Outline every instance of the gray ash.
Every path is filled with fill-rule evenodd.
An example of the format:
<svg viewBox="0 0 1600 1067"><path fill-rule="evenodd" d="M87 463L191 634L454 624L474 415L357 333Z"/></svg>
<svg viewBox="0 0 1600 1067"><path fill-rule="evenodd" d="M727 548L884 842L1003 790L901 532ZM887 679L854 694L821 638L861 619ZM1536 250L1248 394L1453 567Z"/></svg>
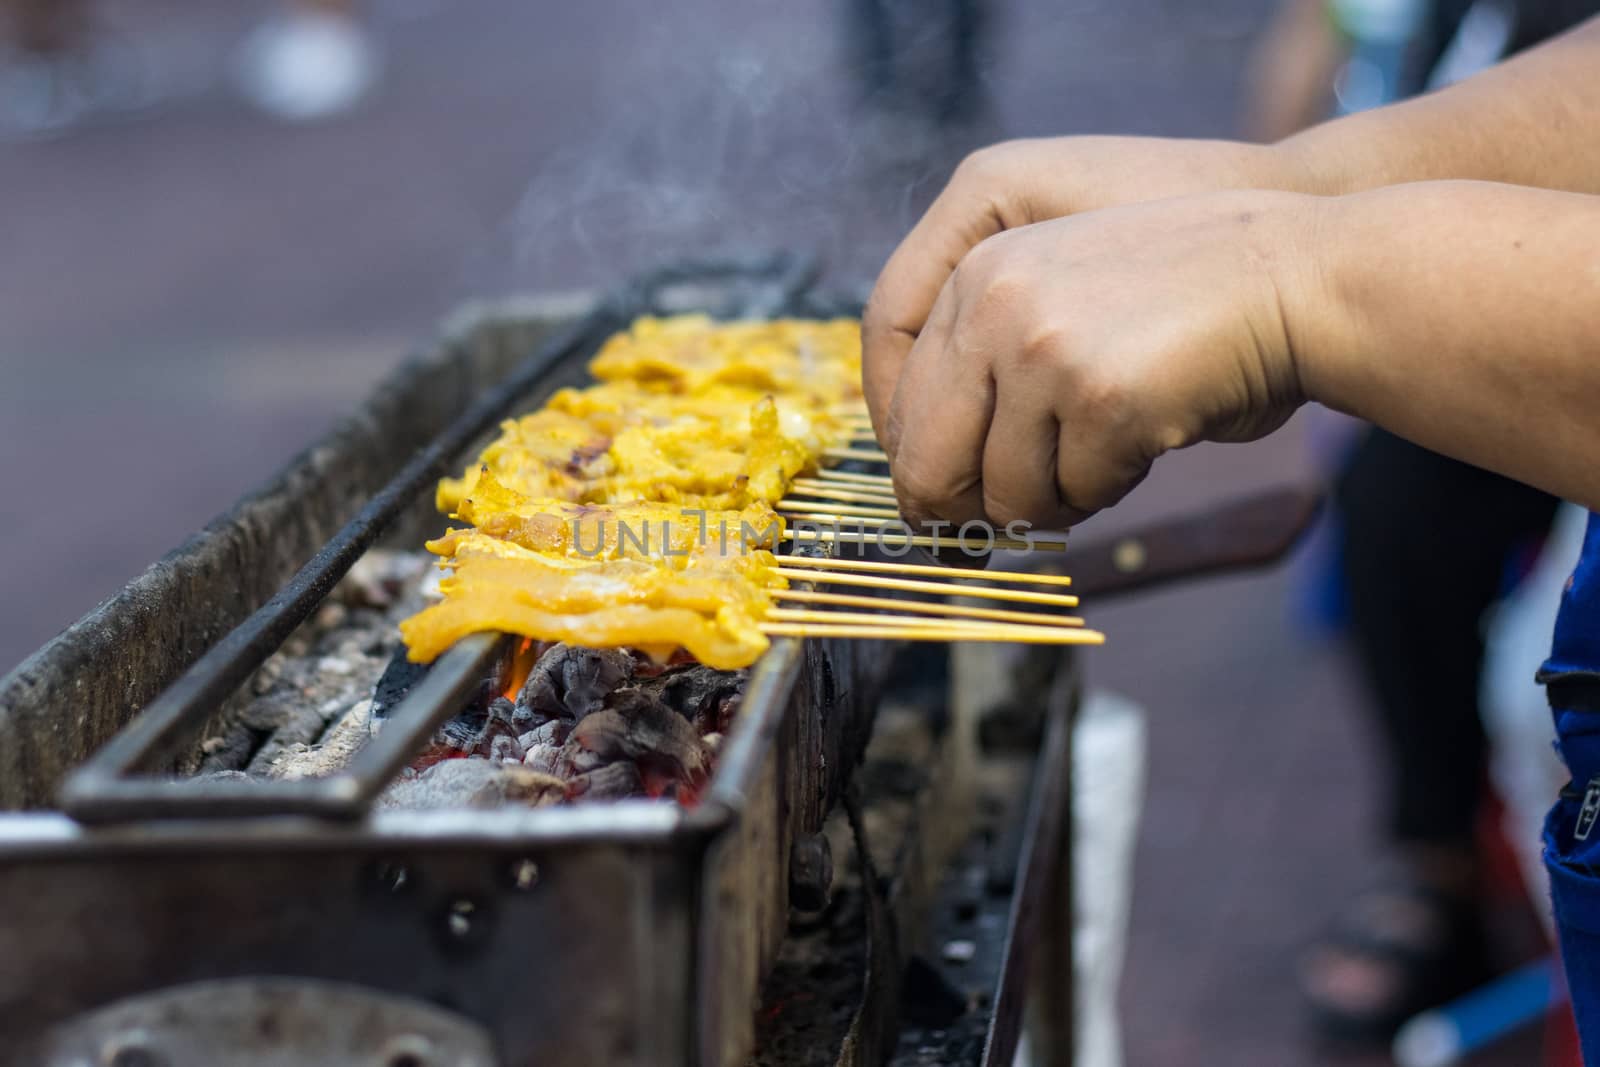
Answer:
<svg viewBox="0 0 1600 1067"><path fill-rule="evenodd" d="M202 740L186 769L199 773L238 771L265 778L295 778L326 774L342 765L357 734L364 734L374 686L400 646L398 622L421 609L427 601L431 561L427 554L381 550L368 551L316 612L289 637L229 702Z"/></svg>

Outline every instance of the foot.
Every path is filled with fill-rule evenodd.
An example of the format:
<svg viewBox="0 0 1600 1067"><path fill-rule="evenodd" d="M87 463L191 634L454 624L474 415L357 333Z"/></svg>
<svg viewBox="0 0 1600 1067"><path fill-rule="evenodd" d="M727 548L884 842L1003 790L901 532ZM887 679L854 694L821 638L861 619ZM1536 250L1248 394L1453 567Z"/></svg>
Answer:
<svg viewBox="0 0 1600 1067"><path fill-rule="evenodd" d="M1467 991L1484 972L1483 943L1472 855L1460 850L1411 850L1379 884L1355 896L1331 929L1303 958L1299 983L1320 1028L1332 1036L1350 1039L1384 1040L1409 1017Z"/></svg>

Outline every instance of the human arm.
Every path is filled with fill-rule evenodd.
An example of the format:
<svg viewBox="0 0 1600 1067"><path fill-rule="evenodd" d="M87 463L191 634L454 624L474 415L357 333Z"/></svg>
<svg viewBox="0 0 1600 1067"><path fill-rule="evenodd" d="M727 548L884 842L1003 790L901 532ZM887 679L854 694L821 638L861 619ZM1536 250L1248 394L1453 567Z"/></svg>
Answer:
<svg viewBox="0 0 1600 1067"><path fill-rule="evenodd" d="M1242 191L1180 198L1093 212L1025 227L987 240L960 262L910 354L887 418L896 487L910 517L1066 525L1121 498L1163 452L1205 440L1248 440L1271 432L1305 400L1319 400L1449 454L1600 508L1600 367L1600 198L1488 183L1434 181L1339 197Z"/></svg>
<svg viewBox="0 0 1600 1067"><path fill-rule="evenodd" d="M1007 142L971 155L885 266L864 318L865 378L869 408L880 433L907 354L956 264L977 244L1003 231L1090 210L1200 192L1237 189L1270 189L1323 194L1348 193L1401 181L1466 177L1594 193L1600 186L1600 76L1600 20L1592 20L1567 35L1449 89L1416 100L1330 122L1273 146L1153 138L1073 137Z"/></svg>

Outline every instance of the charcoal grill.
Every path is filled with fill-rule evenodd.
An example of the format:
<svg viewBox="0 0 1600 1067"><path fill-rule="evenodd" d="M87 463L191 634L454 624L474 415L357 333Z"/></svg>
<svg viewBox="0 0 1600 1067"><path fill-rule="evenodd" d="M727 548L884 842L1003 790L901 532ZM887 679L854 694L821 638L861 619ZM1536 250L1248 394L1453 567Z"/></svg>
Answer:
<svg viewBox="0 0 1600 1067"><path fill-rule="evenodd" d="M309 979L364 999L377 1017L431 1004L441 1031L417 1037L445 1049L494 1048L505 1063L730 1063L748 1046L759 979L784 929L790 841L820 826L865 738L882 651L870 645L780 640L752 671L740 720L698 807L640 802L527 811L365 814L367 804L479 679L497 651L491 639L468 640L439 662L345 774L302 783L187 782L168 778L203 724L386 528L413 544L429 517L418 497L513 406L532 406L557 387L579 381L598 342L639 313L692 309L749 315L805 310L806 265L784 259L659 273L578 314L480 312L458 323L436 351L399 371L363 413L299 457L283 474L35 655L0 685L0 797L8 808L45 808L58 794L66 809L0 815L0 1025L11 1055L79 1063L156 1009L201 1015L220 998L237 1013L273 994L260 980Z"/></svg>
<svg viewBox="0 0 1600 1067"><path fill-rule="evenodd" d="M891 649L878 642L777 640L752 671L740 716L698 807L634 801L533 810L369 812L371 800L502 654L495 639L469 639L439 661L344 774L309 782L256 785L179 778L202 728L363 552L382 538L414 546L437 518L417 494L455 466L500 416L584 379L584 365L602 339L640 313L703 310L722 315L835 314L841 307L813 294L808 263L782 257L659 272L593 305L510 304L464 311L434 347L396 372L359 413L295 459L283 472L0 680L0 1063L171 1067L192 1063L350 1062L415 1067L437 1064L729 1064L743 1062L753 1044L759 992L788 924L791 848L817 832L846 789L868 735ZM1109 587L1137 582L1109 548L1082 554ZM1193 570L1194 558L1174 567L1161 537L1152 540L1151 573ZM1214 559L1220 566L1255 560L1236 542ZM1015 1039L1016 1007L1008 999L1000 1047Z"/></svg>

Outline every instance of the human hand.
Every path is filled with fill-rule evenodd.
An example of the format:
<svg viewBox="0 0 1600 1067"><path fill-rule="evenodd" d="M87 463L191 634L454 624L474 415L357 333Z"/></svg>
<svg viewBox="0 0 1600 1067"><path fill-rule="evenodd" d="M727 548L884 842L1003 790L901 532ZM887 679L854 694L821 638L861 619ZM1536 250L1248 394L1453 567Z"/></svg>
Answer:
<svg viewBox="0 0 1600 1067"><path fill-rule="evenodd" d="M1279 427L1305 398L1294 358L1297 333L1322 330L1325 302L1316 298L1317 274L1307 267L1323 199L1278 192L1233 192L1165 200L1092 212L1007 230L982 240L955 266L892 381L882 374L866 383L903 511L911 521L934 519L1064 527L1120 500L1162 453L1204 440L1249 441Z"/></svg>
<svg viewBox="0 0 1600 1067"><path fill-rule="evenodd" d="M882 436L887 405L903 363L946 281L968 251L997 233L1095 209L1205 192L1251 188L1311 191L1307 169L1285 150L1233 142L1130 137L1082 136L1004 142L976 152L959 166L944 190L887 262L863 317L864 381L875 428Z"/></svg>

